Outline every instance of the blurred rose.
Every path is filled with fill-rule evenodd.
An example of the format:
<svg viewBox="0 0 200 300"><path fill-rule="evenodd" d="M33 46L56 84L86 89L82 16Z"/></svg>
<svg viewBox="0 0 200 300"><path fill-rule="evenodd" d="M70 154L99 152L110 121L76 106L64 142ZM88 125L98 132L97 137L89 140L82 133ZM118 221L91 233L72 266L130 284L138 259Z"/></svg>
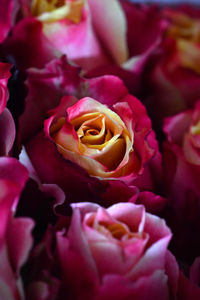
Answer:
<svg viewBox="0 0 200 300"><path fill-rule="evenodd" d="M109 2L105 0L66 0L60 1L34 0L21 0L21 18L4 44L3 49L8 58L14 60L18 67L25 69L31 67L41 68L54 58L59 57L64 54L72 61L83 68L87 72L87 76L91 77L108 74L118 76L123 80L130 91L136 93L141 92L141 80L144 67L151 53L153 52L160 42L165 25L157 8L144 5L138 6L128 1L109 0Z"/></svg>
<svg viewBox="0 0 200 300"><path fill-rule="evenodd" d="M33 1L21 0L22 19L14 28L12 36L8 38L5 44L5 52L14 56L18 66L25 68L32 66L37 67L42 67L53 58L59 57L63 54L67 54L70 60L71 60L87 70L106 63L109 61L109 56L104 49L93 28L90 7L87 0L71 0L55 1L39 0ZM105 11L105 3L103 6L104 11L100 12L104 14L105 20L109 20L109 25L107 28L108 41L113 43L114 60L116 58L117 62L122 63L126 58L127 52L125 39L126 29L125 17L119 3L115 0L111 0ZM26 45L26 58L25 56L24 47ZM108 13L112 10L112 14Z"/></svg>
<svg viewBox="0 0 200 300"><path fill-rule="evenodd" d="M200 189L198 179L200 175L200 159L199 155L200 141L200 102L198 101L193 109L181 113L166 119L164 127L164 131L167 136L167 141L164 145L165 176L165 183L168 196L170 200L170 207L169 218L172 223L171 225L174 231L174 241L176 250L183 259L191 259L198 255L200 248L199 234L200 200Z"/></svg>
<svg viewBox="0 0 200 300"><path fill-rule="evenodd" d="M87 203L72 204L73 210L73 214L71 224L67 234L57 233L57 250L60 267L62 271L62 278L63 292L65 291L70 299L146 299L148 294L148 299L170 299L170 293L174 293L177 285L178 271L176 263L173 258L167 250L167 246L171 237L171 233L164 221L153 215L146 213L143 206L126 203L120 203L105 209L95 204Z"/></svg>
<svg viewBox="0 0 200 300"><path fill-rule="evenodd" d="M163 9L163 16L168 22L168 26L163 41L159 50L160 52L156 61L153 66L149 76L149 87L152 94L147 101L150 110L155 123L159 125L161 120L165 117L179 112L187 108L192 107L195 102L200 96L200 67L199 63L200 57L200 11L189 7L187 8L174 9Z"/></svg>
<svg viewBox="0 0 200 300"><path fill-rule="evenodd" d="M26 261L32 244L31 231L33 227L33 220L26 218L15 218L14 215L16 206L21 192L28 177L28 172L16 159L1 157L0 160L0 215L1 222L0 231L0 262L1 266L0 271L0 299L19 300L24 299L23 291L23 287L20 275L20 270Z"/></svg>
<svg viewBox="0 0 200 300"><path fill-rule="evenodd" d="M0 156L8 155L13 145L15 137L15 126L14 121L10 112L6 107L7 102L8 98L8 91L7 86L8 80L10 76L10 71L11 65L4 63L0 63Z"/></svg>

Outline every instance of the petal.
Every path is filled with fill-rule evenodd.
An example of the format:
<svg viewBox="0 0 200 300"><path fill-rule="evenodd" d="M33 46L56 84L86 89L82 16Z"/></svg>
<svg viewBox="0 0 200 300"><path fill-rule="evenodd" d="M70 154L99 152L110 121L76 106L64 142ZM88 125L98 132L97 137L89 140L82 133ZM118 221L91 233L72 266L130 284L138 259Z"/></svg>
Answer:
<svg viewBox="0 0 200 300"><path fill-rule="evenodd" d="M110 52L118 64L121 64L128 59L128 50L126 40L126 21L124 13L121 7L120 3L114 0L110 0L109 3L105 0L94 0L96 1L89 0L89 4L91 9L93 23L96 30L102 41L104 42L105 46ZM105 36L105 32L107 33Z"/></svg>

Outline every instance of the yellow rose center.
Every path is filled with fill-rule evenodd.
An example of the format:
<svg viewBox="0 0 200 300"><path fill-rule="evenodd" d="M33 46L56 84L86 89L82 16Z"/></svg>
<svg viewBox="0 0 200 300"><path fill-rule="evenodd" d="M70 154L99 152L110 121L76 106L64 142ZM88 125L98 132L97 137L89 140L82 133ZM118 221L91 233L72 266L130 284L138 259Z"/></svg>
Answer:
<svg viewBox="0 0 200 300"><path fill-rule="evenodd" d="M47 22L53 22L58 21L63 19L67 19L75 23L79 23L81 21L82 15L82 11L84 3L84 0L69 1L65 0L33 0L32 3L31 10L33 15L37 17L40 21Z"/></svg>
<svg viewBox="0 0 200 300"><path fill-rule="evenodd" d="M95 100L89 99L91 104L96 104L99 111L87 112L79 116L74 118L69 121L73 126L70 130L65 127L69 125L64 117L59 118L50 126L50 134L57 146L59 150L66 159L69 159L80 165L87 170L90 175L104 177L110 177L114 176L114 172L126 165L129 161L129 156L133 149L133 132L128 130L125 124L117 114ZM122 176L121 174L117 176Z"/></svg>
<svg viewBox="0 0 200 300"><path fill-rule="evenodd" d="M200 135L200 121L199 121L195 124L197 125L192 126L190 129L191 134L194 135Z"/></svg>
<svg viewBox="0 0 200 300"><path fill-rule="evenodd" d="M180 58L181 62L183 66L190 69L194 71L198 74L200 74L200 54L199 50L200 36L200 23L199 21L188 16L182 13L173 12L169 11L170 12L166 11L166 15L171 22L172 23L169 27L166 35L176 39L177 44L177 48Z"/></svg>

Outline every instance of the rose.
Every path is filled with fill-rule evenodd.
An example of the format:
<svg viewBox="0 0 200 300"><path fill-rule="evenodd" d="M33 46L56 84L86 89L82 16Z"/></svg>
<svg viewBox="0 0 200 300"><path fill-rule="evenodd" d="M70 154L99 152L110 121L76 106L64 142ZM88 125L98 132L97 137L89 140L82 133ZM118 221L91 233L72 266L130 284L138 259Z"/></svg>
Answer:
<svg viewBox="0 0 200 300"><path fill-rule="evenodd" d="M15 126L14 121L10 112L6 107L8 96L8 91L7 86L8 80L10 76L10 69L11 65L4 63L0 63L0 156L9 154L12 148L14 142L15 136Z"/></svg>
<svg viewBox="0 0 200 300"><path fill-rule="evenodd" d="M189 8L169 9L163 9L163 17L167 20L168 24L164 38L159 51L161 55L157 55L157 60L153 64L150 74L148 74L149 85L151 96L147 101L148 106L155 124L160 125L160 123L164 117L172 115L192 106L200 96L199 81L199 49L200 45L199 40L199 10ZM151 105L154 101L155 105ZM152 109L153 106L156 109Z"/></svg>
<svg viewBox="0 0 200 300"><path fill-rule="evenodd" d="M53 58L59 57L64 53L73 61L86 69L90 69L97 66L108 62L107 55L103 49L100 42L97 37L94 30L91 19L91 14L88 2L83 0L67 1L46 1L48 0L28 1L22 1L21 9L25 17L14 27L12 37L8 38L5 44L5 52L13 56L20 67L25 68L32 66L37 67L42 67ZM110 1L110 9L115 15L111 15L113 24L110 35L113 42L114 51L119 61L120 57L126 56L125 33L125 18L118 2L114 0ZM114 28L118 28L118 34L113 34ZM26 47L26 57L24 60L24 44Z"/></svg>
<svg viewBox="0 0 200 300"><path fill-rule="evenodd" d="M23 18L17 23L12 32L4 44L4 51L9 59L13 57L18 67L25 69L29 67L36 67L41 68L54 58L59 57L63 54L67 54L68 58L80 66L86 71L92 71L87 74L90 77L108 74L120 76L125 82L130 91L139 93L142 87L141 82L144 67L150 55L157 46L159 44L163 30L163 22L158 11L155 7L141 6L139 7L128 2L115 0L105 1L100 0L92 1L85 0L67 1L51 1L43 0L31 1L23 0L21 7Z"/></svg>
<svg viewBox="0 0 200 300"><path fill-rule="evenodd" d="M57 232L57 254L59 261L59 267L62 272L61 283L62 281L61 291L68 294L69 299L132 299L133 297L137 299L145 299L148 293L148 299L169 299L169 291L174 292L173 288L177 285L178 271L177 266L167 249L171 234L164 221L153 215L146 213L143 206L126 203L120 203L105 209L95 204L89 203L72 204L73 214L69 231L65 234ZM173 277L174 281L172 285L171 276L167 277L173 269Z"/></svg>
<svg viewBox="0 0 200 300"><path fill-rule="evenodd" d="M29 92L26 101L25 111L20 119L19 132L24 144L29 157L41 181L47 183L57 183L66 193L70 193L73 199L77 199L81 196L87 200L101 201L98 193L105 193L105 184L95 178L96 175L99 179L114 178L128 182L132 182L137 178L142 175L145 169L148 169L148 163L154 154L158 153L158 148L154 133L151 129L151 122L146 113L144 106L134 97L128 94L128 92L121 81L116 77L110 76L105 76L92 79L84 79L79 76L76 68L66 63L64 58L61 60L55 60L42 71L36 70L30 71L30 76L28 80ZM73 104L77 102L76 107L82 110L81 114L85 114L89 108L86 107L84 100L77 101L85 96L94 99L89 101L95 104L92 109L92 113L97 113L97 118L101 109L103 113L99 120L100 127L106 119L105 125L108 129L112 129L111 135L116 135L112 138L107 136L110 140L107 147L103 146L103 151L113 149L118 143L120 156L114 156L112 170L109 171L98 162L98 158L88 155L89 147L85 145L85 149L81 139L78 141L78 135L74 132L73 124L69 125L66 118L66 123L61 119L58 124L58 128L59 134L55 137L53 131L53 124L57 122L61 117L65 118L66 108L70 112L72 120ZM62 145L60 138L62 132L61 127L65 123L68 127L68 134L66 138L71 138L71 143L65 143L61 156L61 146L56 147L56 143ZM51 111L52 115L49 120L45 122L45 132L41 131L42 124L46 118L48 111L58 105L63 94L72 96L64 97L59 107ZM152 174L147 172L145 180L150 190L154 180L150 180ZM77 143L82 145L82 156L78 152ZM43 150L46 155L44 158L41 154ZM77 181L79 184L79 192L77 188ZM92 193L87 193L92 187ZM142 177L140 184L142 188ZM56 142L54 138L59 139ZM90 168L87 162L90 162ZM157 162L157 155L155 159Z"/></svg>
<svg viewBox="0 0 200 300"><path fill-rule="evenodd" d="M165 120L164 131L167 137L167 141L164 145L164 155L165 167L164 172L166 176L165 185L170 203L169 218L174 234L174 247L177 254L183 259L190 259L196 257L199 252L200 246L198 237L199 233L199 227L200 205L199 199L200 195L200 191L198 182L198 178L200 174L199 159L199 142L200 138L199 133L200 107L200 102L198 101L194 108L178 114ZM177 234L179 238L177 240Z"/></svg>
<svg viewBox="0 0 200 300"><path fill-rule="evenodd" d="M65 97L61 100L61 104L55 110L51 111L52 116L45 123L45 129L46 133L56 144L60 153L67 159L79 164L82 167L91 175L103 178L122 177L134 172L134 167L137 173L137 157L133 154L134 140L134 136L132 124L133 115L130 107L127 102L116 103L113 107L115 111L111 110L105 105L89 97L83 98L77 102L77 98L72 100L76 103L72 106L68 107L71 97ZM67 119L65 116L65 111L67 107Z"/></svg>
<svg viewBox="0 0 200 300"><path fill-rule="evenodd" d="M1 265L0 272L0 298L3 299L14 299L12 300L24 299L24 293L20 273L21 268L27 260L32 243L31 231L33 227L33 221L28 218L15 218L14 215L16 206L23 188L28 177L28 171L15 159L11 158L1 157L0 160L0 215L1 222L0 231L0 261Z"/></svg>

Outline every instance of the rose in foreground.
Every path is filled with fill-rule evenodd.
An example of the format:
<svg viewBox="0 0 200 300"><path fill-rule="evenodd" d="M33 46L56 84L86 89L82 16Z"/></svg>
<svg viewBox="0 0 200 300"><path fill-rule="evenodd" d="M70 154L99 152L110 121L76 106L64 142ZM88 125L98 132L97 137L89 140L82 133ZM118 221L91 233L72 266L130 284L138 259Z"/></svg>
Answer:
<svg viewBox="0 0 200 300"><path fill-rule="evenodd" d="M168 251L167 246L171 237L171 232L163 220L146 212L143 206L126 203L120 203L105 209L95 204L87 203L72 204L73 212L71 224L69 230L66 234L61 233L57 233L57 250L60 267L62 271L62 285L61 290L66 293L70 299L139 299L152 299L170 299L170 293L174 293L177 285L178 271L176 263Z"/></svg>
<svg viewBox="0 0 200 300"><path fill-rule="evenodd" d="M164 146L164 155L166 180L168 195L170 202L170 210L169 217L174 234L174 242L176 250L183 259L189 259L194 258L198 255L200 248L199 236L200 198L199 175L200 177L200 158L199 154L200 140L200 102L198 101L193 109L181 113L166 119L164 127L164 131L167 137L167 141Z"/></svg>
<svg viewBox="0 0 200 300"><path fill-rule="evenodd" d="M21 267L23 266L27 259L32 243L31 231L33 227L33 221L28 218L16 218L14 217L16 206L18 202L20 194L28 177L28 171L15 159L11 158L1 157L0 160L0 217L1 221L0 232L0 262L1 266L0 271L0 299L19 300L24 299L24 294L22 282L20 274Z"/></svg>
<svg viewBox="0 0 200 300"><path fill-rule="evenodd" d="M96 202L100 200L98 193L105 193L105 186L101 179L116 179L133 184L136 179L141 176L149 166L149 162L158 151L158 145L151 127L151 122L144 107L139 100L130 95L120 79L113 76L104 76L91 79L84 79L79 76L77 69L66 63L65 58L61 60L55 60L42 71L33 70L28 80L29 92L26 102L26 108L20 120L20 130L27 153L42 182L57 184L76 201L82 197L88 201L94 197ZM44 131L40 131L49 109L51 117L44 122ZM152 186L150 171L145 178L145 184L149 181ZM155 156L155 160L160 164L160 157ZM77 182L81 191L77 191ZM61 100L62 94L67 95ZM90 188L90 196L87 195ZM26 122L26 127L22 126ZM45 152L45 156L40 155ZM59 104L57 108L53 107ZM93 191L91 196L91 188Z"/></svg>
<svg viewBox="0 0 200 300"><path fill-rule="evenodd" d="M134 136L133 111L127 102L121 102L113 105L113 110L109 109L106 105L103 105L99 102L89 97L83 98L77 102L77 100L70 97L65 97L61 100L61 104L55 110L51 111L52 116L45 123L45 131L48 137L54 141L63 157L75 163L77 163L87 171L90 175L102 178L125 177L131 174L138 172L139 163L138 158L134 150ZM137 110L137 101L133 98L131 103L135 111ZM68 105L72 101L76 103L71 106Z"/></svg>

